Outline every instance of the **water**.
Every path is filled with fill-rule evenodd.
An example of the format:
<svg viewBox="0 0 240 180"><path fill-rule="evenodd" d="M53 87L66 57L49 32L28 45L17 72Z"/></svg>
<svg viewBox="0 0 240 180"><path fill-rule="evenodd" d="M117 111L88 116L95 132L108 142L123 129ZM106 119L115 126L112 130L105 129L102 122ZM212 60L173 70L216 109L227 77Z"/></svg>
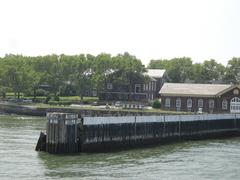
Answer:
<svg viewBox="0 0 240 180"><path fill-rule="evenodd" d="M133 180L144 179L212 179L240 179L240 138L235 138L216 140L192 141L148 148L129 150L111 153L88 154L68 155L53 155L42 152L35 152L34 149L38 139L40 131L45 129L46 120L43 118L0 115L0 180L9 179L77 179L112 179L129 179Z"/></svg>

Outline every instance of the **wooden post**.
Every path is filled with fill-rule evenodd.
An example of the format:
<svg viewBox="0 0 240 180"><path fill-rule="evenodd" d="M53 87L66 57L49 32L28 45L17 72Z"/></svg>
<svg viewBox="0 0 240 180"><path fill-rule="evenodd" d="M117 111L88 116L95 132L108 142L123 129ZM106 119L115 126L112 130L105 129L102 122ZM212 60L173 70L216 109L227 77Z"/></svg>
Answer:
<svg viewBox="0 0 240 180"><path fill-rule="evenodd" d="M134 139L136 144L137 135L136 132L137 125L136 122L136 117L135 115L134 128Z"/></svg>
<svg viewBox="0 0 240 180"><path fill-rule="evenodd" d="M47 113L47 121L48 119L47 126L47 134L46 132L47 138L46 147L46 151L50 153L74 153L78 152L77 131L77 119L78 115L77 114L69 113Z"/></svg>
<svg viewBox="0 0 240 180"><path fill-rule="evenodd" d="M164 114L164 119L163 132L163 137L165 137L165 127L166 129L165 124L165 116Z"/></svg>
<svg viewBox="0 0 240 180"><path fill-rule="evenodd" d="M179 133L178 131L179 137L180 140L181 136L181 115L178 116L179 124L178 122L178 127Z"/></svg>
<svg viewBox="0 0 240 180"><path fill-rule="evenodd" d="M234 119L234 129L237 129L237 123L236 120L237 122L236 118L236 114L235 112Z"/></svg>

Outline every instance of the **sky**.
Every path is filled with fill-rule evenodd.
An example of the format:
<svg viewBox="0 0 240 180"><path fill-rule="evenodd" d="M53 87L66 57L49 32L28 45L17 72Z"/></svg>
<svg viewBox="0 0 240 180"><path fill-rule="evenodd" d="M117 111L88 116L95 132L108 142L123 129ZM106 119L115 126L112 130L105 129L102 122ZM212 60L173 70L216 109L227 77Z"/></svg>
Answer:
<svg viewBox="0 0 240 180"><path fill-rule="evenodd" d="M226 65L228 61L233 57L240 57L240 0L20 0L0 0L0 56L2 57L6 54L20 54L29 56L33 56L51 54L65 54L72 55L76 54L87 53L95 55L102 53L108 53L115 55L121 53L128 52L140 59L147 65L151 59L170 59L176 57L191 57L194 62L202 62L205 60L214 59L218 62Z"/></svg>

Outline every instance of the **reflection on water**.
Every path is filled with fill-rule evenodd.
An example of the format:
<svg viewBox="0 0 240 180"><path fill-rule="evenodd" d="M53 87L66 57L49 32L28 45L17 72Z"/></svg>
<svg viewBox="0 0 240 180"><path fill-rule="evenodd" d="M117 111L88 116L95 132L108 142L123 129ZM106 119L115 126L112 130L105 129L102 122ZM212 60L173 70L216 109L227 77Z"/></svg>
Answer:
<svg viewBox="0 0 240 180"><path fill-rule="evenodd" d="M39 118L15 116L5 116L0 116L0 156L2 157L0 161L0 179L10 179L14 178L21 179L77 179L81 178L88 179L240 179L239 167L240 165L240 138L235 138L218 140L200 141L195 141L145 148L128 150L110 153L81 154L73 155L53 155L42 152L35 152L34 150L40 131L45 129L46 120L43 118Z"/></svg>

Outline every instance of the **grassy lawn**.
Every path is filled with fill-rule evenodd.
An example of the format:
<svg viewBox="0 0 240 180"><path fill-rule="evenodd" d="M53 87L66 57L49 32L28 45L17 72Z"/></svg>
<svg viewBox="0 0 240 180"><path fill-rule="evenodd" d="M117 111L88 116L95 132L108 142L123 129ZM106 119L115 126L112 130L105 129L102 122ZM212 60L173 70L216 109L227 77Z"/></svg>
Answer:
<svg viewBox="0 0 240 180"><path fill-rule="evenodd" d="M91 105L83 106L68 106L71 104L78 104L81 100L82 99L78 96L60 96L59 99L60 97L59 101L56 101L50 100L48 105L40 102L44 102L46 98L45 96L37 96L37 100L41 103L27 103L29 104L23 103L18 103L15 105L24 105L31 106L37 108L54 108L71 109L75 109L92 110L109 111L113 111L132 112L143 112L167 114L173 114L171 115L178 114L193 114L188 112L183 112L169 111L158 109L145 109L141 110L135 109L123 109L113 108L107 109L102 107L96 106L89 106ZM85 104L90 104L95 101L98 101L98 97L83 97L83 102L87 103ZM7 93L7 98L12 99L14 98L14 93ZM33 97L31 96L23 96L23 94L21 94L21 98L28 99L33 99Z"/></svg>
<svg viewBox="0 0 240 180"><path fill-rule="evenodd" d="M64 102L75 103L79 103L81 100L80 96L59 96L59 102ZM95 101L98 101L98 97L83 97L83 100L82 101L87 103L91 103ZM37 102L44 102L46 100L46 96L37 96L36 98ZM7 93L6 94L6 98L9 99L14 99L14 94L13 92L9 92ZM31 96L23 96L25 95L21 93L20 95L20 99L32 99L35 97ZM53 100L51 99L51 101L55 101Z"/></svg>
<svg viewBox="0 0 240 180"><path fill-rule="evenodd" d="M86 110L91 110L108 111L115 111L120 112L118 111L125 112L144 112L149 113L166 114L174 115L181 114L191 114L193 113L185 112L169 111L158 109L145 109L141 110L135 109L124 109L112 108L108 109L97 106L64 106L53 105L43 104L38 103L31 106L38 108L55 108L68 109L72 109L81 110L79 109Z"/></svg>

